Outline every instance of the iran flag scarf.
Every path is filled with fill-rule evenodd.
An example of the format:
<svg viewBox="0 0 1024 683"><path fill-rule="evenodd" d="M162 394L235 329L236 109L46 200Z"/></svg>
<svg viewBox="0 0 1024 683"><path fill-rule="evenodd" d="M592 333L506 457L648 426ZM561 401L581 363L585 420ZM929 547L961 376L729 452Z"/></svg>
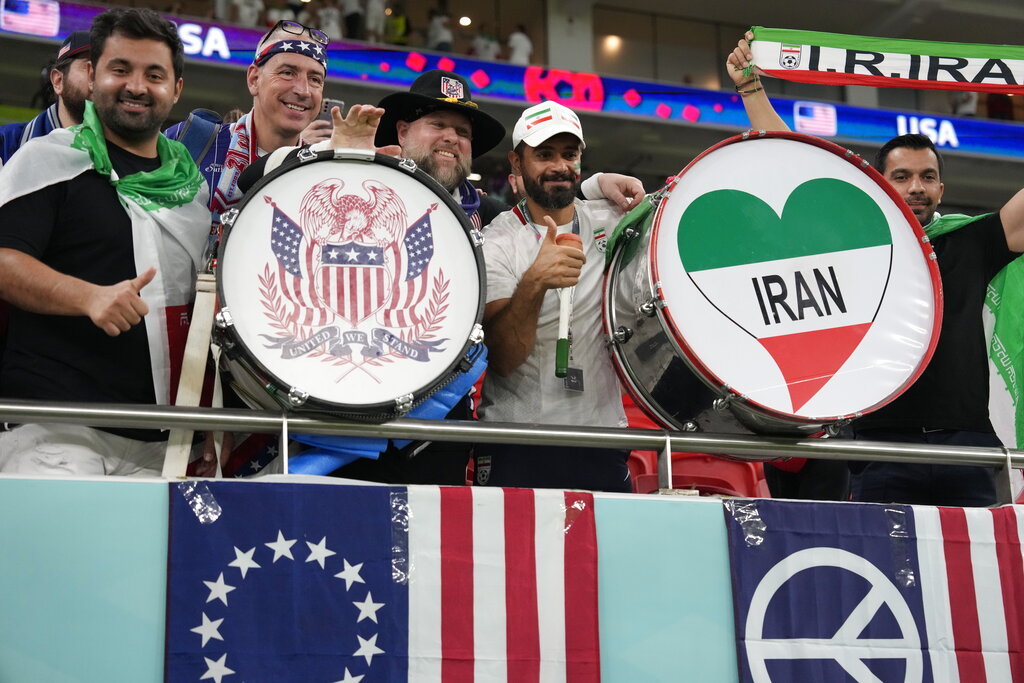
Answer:
<svg viewBox="0 0 1024 683"><path fill-rule="evenodd" d="M970 44L867 37L841 34L759 27L751 27L755 38L751 43L754 64L760 73L782 79L808 83L959 90L1002 93L1024 93L1024 46Z"/></svg>
<svg viewBox="0 0 1024 683"><path fill-rule="evenodd" d="M67 129L59 129L30 141L4 166L0 191L0 204L70 179L90 169L108 178L116 190L121 204L131 221L136 273L142 273L152 266L156 267L156 277L139 293L150 309L145 319L157 403L169 404L172 368L180 370L180 347L175 354L169 338L184 340L181 328L187 328L187 307L194 297L195 279L209 231L208 193L204 181L185 147L160 135L156 144L161 166L153 172L137 173L120 178L112 168L101 124L91 101L87 101L83 123ZM167 320L172 316L172 330Z"/></svg>
<svg viewBox="0 0 1024 683"><path fill-rule="evenodd" d="M1024 257L1016 259L1000 271L988 285L983 316L988 347L989 365L992 378L990 385L990 416L1006 447L1019 448L1024 444L1024 403L1021 399L1021 378L1024 371ZM950 214L936 217L923 229L930 240L968 225L988 214L973 216ZM1000 387L1005 388L1005 392L996 391Z"/></svg>

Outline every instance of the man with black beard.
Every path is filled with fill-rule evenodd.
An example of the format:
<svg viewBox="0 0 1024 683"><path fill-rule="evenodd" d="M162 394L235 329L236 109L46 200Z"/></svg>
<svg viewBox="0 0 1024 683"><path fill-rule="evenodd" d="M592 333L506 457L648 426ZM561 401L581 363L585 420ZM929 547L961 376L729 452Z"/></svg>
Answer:
<svg viewBox="0 0 1024 683"><path fill-rule="evenodd" d="M10 331L0 373L0 396L63 402L168 404L174 367L180 367L196 273L209 230L208 196L202 177L184 146L160 135L160 127L181 93L184 51L175 26L149 9L114 9L97 16L92 27L89 71L93 101L86 102L82 124L30 140L0 173L0 296L13 304ZM0 472L57 475L161 475L167 432L51 424L26 424L0 435Z"/></svg>
<svg viewBox="0 0 1024 683"><path fill-rule="evenodd" d="M30 121L0 126L0 167L28 140L48 133L53 130L82 123L85 103L89 96L89 85L88 68L90 52L89 31L75 31L66 38L59 49L53 66L49 71L49 80L57 101Z"/></svg>
<svg viewBox="0 0 1024 683"><path fill-rule="evenodd" d="M602 336L603 235L609 234L623 215L620 208L608 200L576 200L584 141L579 117L568 108L553 102L543 102L524 111L513 132L513 150L507 154L514 174L521 177L525 196L515 208L500 215L485 230L484 254L487 267L487 300L483 319L490 363L484 382L479 414L483 421L619 427L627 426L618 382ZM626 450L482 444L476 447L476 484L481 485L631 491ZM554 374L562 288L575 288L567 295L574 299L569 330L570 356L565 378Z"/></svg>

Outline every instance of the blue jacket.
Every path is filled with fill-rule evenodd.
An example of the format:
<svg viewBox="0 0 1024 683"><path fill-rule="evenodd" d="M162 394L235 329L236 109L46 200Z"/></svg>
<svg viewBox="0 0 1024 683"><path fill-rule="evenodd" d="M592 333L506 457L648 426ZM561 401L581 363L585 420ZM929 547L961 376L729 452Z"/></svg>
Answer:
<svg viewBox="0 0 1024 683"><path fill-rule="evenodd" d="M0 126L0 164L6 163L13 154L26 142L30 139L45 135L57 128L61 127L57 111L57 104L55 103L28 122L13 123L8 125Z"/></svg>

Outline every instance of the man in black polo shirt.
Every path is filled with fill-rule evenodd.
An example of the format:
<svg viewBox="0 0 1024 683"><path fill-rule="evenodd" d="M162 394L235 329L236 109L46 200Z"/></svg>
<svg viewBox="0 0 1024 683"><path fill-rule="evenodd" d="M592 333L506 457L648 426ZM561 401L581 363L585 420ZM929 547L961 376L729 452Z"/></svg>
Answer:
<svg viewBox="0 0 1024 683"><path fill-rule="evenodd" d="M906 202L930 240L937 256L943 290L943 316L939 339L931 361L916 383L894 401L854 423L853 434L858 439L957 446L1001 446L989 417L989 368L982 313L990 280L1024 251L1024 189L1016 194L997 212L974 217L959 215L939 216L937 209L943 195L942 159L931 140L922 134L901 135L884 144L876 156L875 166ZM892 462L853 463L852 499L858 501L931 505L984 506L997 503L993 468ZM728 57L726 67L739 92L753 129L787 130L756 78L742 75L753 59L748 42L754 36L748 32Z"/></svg>
<svg viewBox="0 0 1024 683"><path fill-rule="evenodd" d="M169 403L174 367L180 364L197 266L209 232L206 188L185 147L160 136L159 129L182 89L183 50L175 26L150 10L112 10L98 16L92 26L90 75L93 101L86 104L83 124L29 141L0 173L0 297L13 303L9 340L0 374L2 396L68 402ZM27 424L0 436L0 472L43 474L160 474L166 437L160 431L95 429L82 426Z"/></svg>

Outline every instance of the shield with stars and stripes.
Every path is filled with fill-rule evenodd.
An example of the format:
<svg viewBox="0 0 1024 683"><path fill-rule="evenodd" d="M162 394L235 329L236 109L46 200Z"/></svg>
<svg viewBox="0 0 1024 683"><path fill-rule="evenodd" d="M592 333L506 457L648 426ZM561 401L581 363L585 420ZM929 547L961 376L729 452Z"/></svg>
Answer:
<svg viewBox="0 0 1024 683"><path fill-rule="evenodd" d="M351 241L342 243L326 243L321 250L321 261L317 269L315 279L318 294L324 305L354 326L375 313L386 303L389 295L392 275L384 257L386 247L360 242Z"/></svg>

